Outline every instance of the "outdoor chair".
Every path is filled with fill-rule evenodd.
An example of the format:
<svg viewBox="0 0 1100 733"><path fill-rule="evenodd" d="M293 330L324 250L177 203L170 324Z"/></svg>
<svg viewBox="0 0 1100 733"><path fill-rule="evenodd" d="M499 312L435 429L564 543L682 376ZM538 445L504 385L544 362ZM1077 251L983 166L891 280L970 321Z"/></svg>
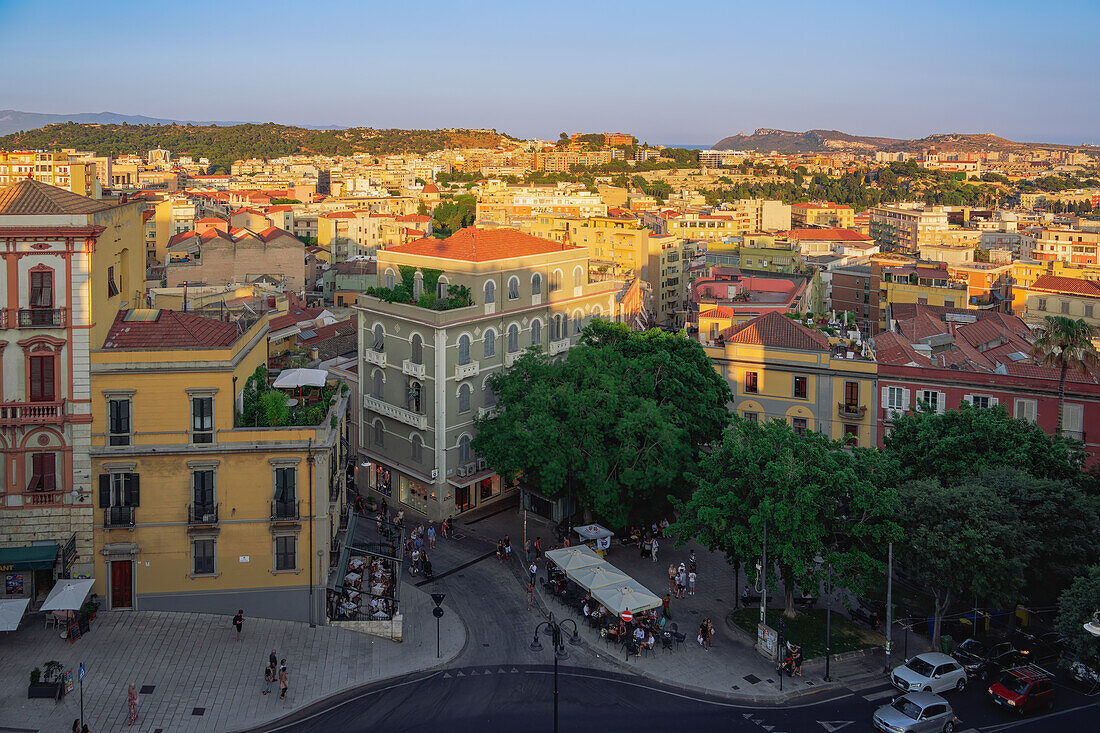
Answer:
<svg viewBox="0 0 1100 733"><path fill-rule="evenodd" d="M662 633L661 638L662 645L662 649L670 651L673 651L674 647L674 640L671 631L667 631Z"/></svg>

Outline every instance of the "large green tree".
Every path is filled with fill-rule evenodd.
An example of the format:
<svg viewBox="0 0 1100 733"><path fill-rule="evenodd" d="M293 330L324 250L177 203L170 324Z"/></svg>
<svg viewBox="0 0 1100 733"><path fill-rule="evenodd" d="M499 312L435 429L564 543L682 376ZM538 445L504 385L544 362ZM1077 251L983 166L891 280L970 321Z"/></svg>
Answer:
<svg viewBox="0 0 1100 733"><path fill-rule="evenodd" d="M1092 342L1093 328L1082 319L1071 319L1064 316L1047 316L1042 326L1036 329L1036 339L1033 346L1032 353L1042 364L1059 369L1059 394L1057 431L1061 433L1063 421L1063 410L1067 372L1071 370L1084 374L1100 368L1100 356Z"/></svg>
<svg viewBox="0 0 1100 733"><path fill-rule="evenodd" d="M700 544L752 567L751 559L760 557L766 541L768 565L778 567L785 586L787 615L794 615L794 586L816 590L826 568L838 583L859 594L882 570L886 544L900 539L900 529L893 519L899 501L893 488L897 470L887 456L867 449L850 449L815 432L798 434L783 421L774 420L761 424L735 417L721 440L703 458L690 480L694 490L689 501L674 500L679 516L671 530L681 541L694 537ZM814 559L819 555L824 562L819 565Z"/></svg>
<svg viewBox="0 0 1100 733"><path fill-rule="evenodd" d="M1066 637L1068 649L1074 658L1093 668L1100 668L1100 639L1083 628L1083 624L1090 621L1100 608L1100 565L1095 565L1088 568L1063 592L1058 601L1057 629Z"/></svg>
<svg viewBox="0 0 1100 733"><path fill-rule="evenodd" d="M478 434L471 447L506 479L517 476L529 487L550 498L570 494L584 507L590 508L614 527L623 527L630 519L649 520L668 514L668 495L686 494L684 475L706 444L718 438L728 419L729 387L713 368L699 344L684 337L655 330L642 333L630 331L625 325L596 320L585 328L580 343L563 359L553 360L533 351L520 358L510 370L490 377L490 386L497 399L498 415L478 421Z"/></svg>

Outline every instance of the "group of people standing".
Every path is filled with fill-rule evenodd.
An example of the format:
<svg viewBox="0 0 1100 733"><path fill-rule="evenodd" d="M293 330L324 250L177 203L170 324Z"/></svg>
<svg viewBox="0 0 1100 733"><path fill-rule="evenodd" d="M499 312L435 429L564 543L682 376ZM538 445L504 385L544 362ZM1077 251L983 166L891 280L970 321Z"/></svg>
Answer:
<svg viewBox="0 0 1100 733"><path fill-rule="evenodd" d="M279 700L285 700L288 688L288 676L286 662L285 658L280 661L277 656L276 651L272 650L268 660L268 664L264 671L264 687L261 694L266 695L270 693L272 684L278 682L280 691Z"/></svg>
<svg viewBox="0 0 1100 733"><path fill-rule="evenodd" d="M678 598L683 598L689 595L695 595L695 588L697 576L697 561L694 551L691 551L686 565L682 562L678 565L670 564L668 570L669 593Z"/></svg>

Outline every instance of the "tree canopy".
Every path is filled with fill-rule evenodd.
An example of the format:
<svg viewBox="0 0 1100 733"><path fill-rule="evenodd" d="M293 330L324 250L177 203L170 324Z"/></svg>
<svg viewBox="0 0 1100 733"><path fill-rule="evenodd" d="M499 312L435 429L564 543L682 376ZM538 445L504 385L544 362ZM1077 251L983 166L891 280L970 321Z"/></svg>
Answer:
<svg viewBox="0 0 1100 733"><path fill-rule="evenodd" d="M1085 570L1061 595L1058 602L1057 628L1067 639L1067 647L1073 658L1095 669L1100 667L1100 641L1083 628L1083 624L1091 620L1094 614L1100 607L1100 565L1093 565Z"/></svg>

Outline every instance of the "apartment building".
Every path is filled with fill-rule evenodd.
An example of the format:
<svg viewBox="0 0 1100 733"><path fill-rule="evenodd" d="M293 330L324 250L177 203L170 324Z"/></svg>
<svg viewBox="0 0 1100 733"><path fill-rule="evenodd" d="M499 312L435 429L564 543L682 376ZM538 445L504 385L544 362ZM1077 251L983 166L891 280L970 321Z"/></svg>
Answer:
<svg viewBox="0 0 1100 733"><path fill-rule="evenodd" d="M1078 264L1097 264L1100 260L1097 255L1100 250L1100 232L1063 228L1045 228L1038 230L1032 256L1039 261L1057 261Z"/></svg>
<svg viewBox="0 0 1100 733"><path fill-rule="evenodd" d="M508 224L516 217L536 216L542 214L551 214L586 218L607 215L607 207L598 194L575 186L528 186L491 189L479 193L476 208L476 219L479 223L494 222L500 224Z"/></svg>
<svg viewBox="0 0 1100 733"><path fill-rule="evenodd" d="M897 267L881 266L879 301L880 305L878 332L889 330L890 308L899 304L912 304L929 305L950 308L967 308L969 299L967 282L952 276L945 265L929 263L918 263Z"/></svg>
<svg viewBox="0 0 1100 733"><path fill-rule="evenodd" d="M831 339L821 331L807 326L778 312L772 312L724 330L715 344L703 346L718 372L728 381L734 395L731 409L745 419L759 421L778 419L789 423L796 432L815 431L851 445L870 447L876 445L876 363L861 345L853 348L846 339Z"/></svg>
<svg viewBox="0 0 1100 733"><path fill-rule="evenodd" d="M528 348L536 347L553 357L568 351L590 319L632 320L637 314L626 311L622 283L589 281L589 255L585 249L527 235L514 230L466 228L445 239L425 239L378 251L379 286L407 288L415 302L391 302L369 295L360 296L356 309L359 323L361 409L357 408L360 474L367 472L367 487L383 496L396 497L402 506L437 521L501 499L512 490L470 450L477 417L491 416L495 403L487 378L513 364Z"/></svg>
<svg viewBox="0 0 1100 733"><path fill-rule="evenodd" d="M232 614L244 606L247 615L315 623L323 621L332 540L340 526L345 494L346 452L343 446L348 391L337 384L277 391L266 380L268 320L226 322L189 313L138 309L118 313L101 348L91 353L93 435L91 449L97 511L94 519L96 591L107 608ZM256 405L273 391L291 406L283 427L267 427L269 416L258 416Z"/></svg>
<svg viewBox="0 0 1100 733"><path fill-rule="evenodd" d="M948 216L943 207L911 208L900 206L881 206L870 208L869 235L878 242L884 251L900 252L908 254L917 254L922 245L940 242L948 231Z"/></svg>
<svg viewBox="0 0 1100 733"><path fill-rule="evenodd" d="M1024 307L1017 313L1024 321L1033 326L1040 325L1047 316L1063 316L1075 319L1082 319L1095 328L1100 329L1100 281L1043 274L1036 278L1029 286L1014 286L1014 297L1023 301Z"/></svg>
<svg viewBox="0 0 1100 733"><path fill-rule="evenodd" d="M740 240L740 267L744 269L781 273L791 273L800 272L805 269L805 260L798 243L787 239L765 234L744 235Z"/></svg>
<svg viewBox="0 0 1100 733"><path fill-rule="evenodd" d="M656 325L677 328L684 326L687 303L688 267L696 252L696 245L668 235L654 235L647 238L648 249L647 264L637 272L648 282L653 299L652 312Z"/></svg>
<svg viewBox="0 0 1100 733"><path fill-rule="evenodd" d="M786 230L791 228L791 207L780 201L756 199L747 199L725 204L709 213L667 211L654 218L655 229L658 233L669 234L685 239L694 239L712 241L748 233Z"/></svg>
<svg viewBox="0 0 1100 733"><path fill-rule="evenodd" d="M824 203L797 203L791 205L791 224L793 228L825 227L829 228L848 229L854 225L854 210L849 206L826 202Z"/></svg>
<svg viewBox="0 0 1100 733"><path fill-rule="evenodd" d="M25 590L28 597L48 589L51 580L63 574L92 574L92 471L90 455L93 396L89 380L89 351L101 343L119 307L142 298L144 263L140 204L87 198L29 178L0 190L0 244L4 254L3 301L0 310L0 454L0 566L6 551L33 545L52 549L45 567L29 569ZM62 562L54 563L58 548L66 548Z"/></svg>
<svg viewBox="0 0 1100 733"><path fill-rule="evenodd" d="M830 303L829 308L837 312L849 312L854 314L857 326L863 334L872 337L880 331L880 269L870 265L860 264L849 264L832 269L831 276Z"/></svg>
<svg viewBox="0 0 1100 733"><path fill-rule="evenodd" d="M97 169L95 161L66 152L34 151L0 151L0 187L11 185L28 178L67 190L76 194L93 198L99 198L102 190L97 177Z"/></svg>
<svg viewBox="0 0 1100 733"><path fill-rule="evenodd" d="M220 227L212 227L201 232L191 231L177 235L169 241L166 266L167 286L172 287L185 284L224 285L253 282L263 277L285 284L288 289L299 291L305 287L305 255L303 242L286 231L273 227L257 232L242 228L225 230Z"/></svg>

